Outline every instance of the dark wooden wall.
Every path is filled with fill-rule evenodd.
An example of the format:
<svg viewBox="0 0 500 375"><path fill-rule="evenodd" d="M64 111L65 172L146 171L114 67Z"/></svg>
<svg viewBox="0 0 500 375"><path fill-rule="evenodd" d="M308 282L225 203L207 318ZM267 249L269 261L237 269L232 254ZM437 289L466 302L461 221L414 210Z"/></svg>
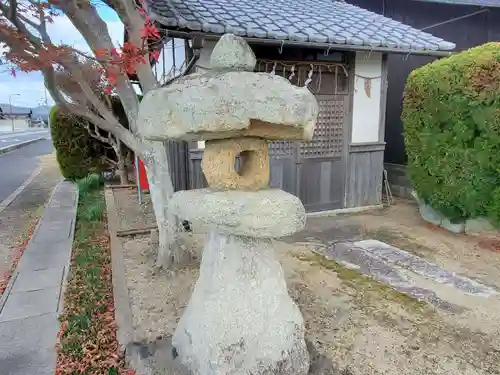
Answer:
<svg viewBox="0 0 500 375"><path fill-rule="evenodd" d="M386 148L384 161L389 163L406 164L406 157L403 136L403 126L400 119L401 111L402 97L406 80L411 71L434 60L434 58L419 56L410 56L391 54L388 60L388 88L386 114L386 127L385 134ZM414 27L420 29L478 11L480 7L432 3L410 0L347 0L347 2L386 16ZM431 28L425 31L456 44L458 51L480 45L489 41L500 41L500 9L490 7L487 12Z"/></svg>

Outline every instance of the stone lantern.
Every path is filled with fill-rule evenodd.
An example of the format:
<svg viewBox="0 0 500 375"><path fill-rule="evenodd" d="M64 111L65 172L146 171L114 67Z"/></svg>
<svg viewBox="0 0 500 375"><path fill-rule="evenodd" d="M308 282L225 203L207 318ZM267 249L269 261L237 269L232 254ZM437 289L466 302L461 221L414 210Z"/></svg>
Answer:
<svg viewBox="0 0 500 375"><path fill-rule="evenodd" d="M202 166L209 188L176 192L169 203L169 210L181 218L190 221L196 230L208 233L204 247L199 276L189 303L171 340L181 361L194 375L306 375L309 368L309 358L304 338L305 329L301 312L288 294L282 267L274 255L272 240L292 234L304 227L306 219L305 209L298 198L281 190L269 188L269 171L268 140L311 140L318 115L318 105L314 96L307 88L294 86L285 78L265 73L253 73L256 59L245 39L226 33L216 45L210 59L211 68L208 72L191 74L167 87L149 92L142 101L139 114L143 138L151 140L206 140ZM237 155L242 161L238 172L234 166Z"/></svg>

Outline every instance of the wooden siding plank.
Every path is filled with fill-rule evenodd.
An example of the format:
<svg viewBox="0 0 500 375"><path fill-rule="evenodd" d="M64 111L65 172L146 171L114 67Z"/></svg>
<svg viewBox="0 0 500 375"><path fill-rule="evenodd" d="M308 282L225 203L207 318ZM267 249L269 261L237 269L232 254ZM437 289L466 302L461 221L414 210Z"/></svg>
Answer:
<svg viewBox="0 0 500 375"><path fill-rule="evenodd" d="M347 207L356 207L380 204L381 199L383 176L383 151L374 151L370 152L351 153L350 159L348 187L347 202Z"/></svg>
<svg viewBox="0 0 500 375"><path fill-rule="evenodd" d="M319 202L328 202L334 198L331 193L332 169L336 166L330 161L320 162L320 177L319 186L320 190L319 195Z"/></svg>

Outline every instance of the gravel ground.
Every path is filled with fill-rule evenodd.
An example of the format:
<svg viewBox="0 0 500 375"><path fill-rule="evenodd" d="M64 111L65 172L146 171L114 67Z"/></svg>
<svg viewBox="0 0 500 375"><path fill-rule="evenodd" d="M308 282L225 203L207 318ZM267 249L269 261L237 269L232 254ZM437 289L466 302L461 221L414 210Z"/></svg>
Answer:
<svg viewBox="0 0 500 375"><path fill-rule="evenodd" d="M9 269L12 263L13 249L19 239L33 221L38 219L43 212L43 208L57 183L62 180L54 154L41 156L41 172L31 183L5 210L0 213L0 276L4 274L7 269Z"/></svg>
<svg viewBox="0 0 500 375"><path fill-rule="evenodd" d="M305 230L283 241L276 241L276 253L282 263L290 293L299 306L306 322L307 338L319 353L332 361L339 374L366 375L437 375L452 374L479 375L500 374L500 298L494 296L487 298L465 295L423 279L418 281L435 291L440 297L464 308L460 314L449 313L413 299L375 281L361 276L356 272L324 259L315 252L323 246L339 241L362 239L377 239L419 255L449 269L498 287L500 286L500 254L480 247L478 239L465 236L457 236L426 226L418 217L415 206L401 201L397 205L382 211L353 215L310 219ZM125 257L126 275L131 301L134 325L138 338L149 339L172 334L191 293L198 274L198 264L191 264L170 275L154 270L154 256L147 236L121 238ZM193 248L202 246L203 235L185 234L188 245Z"/></svg>
<svg viewBox="0 0 500 375"><path fill-rule="evenodd" d="M113 189L113 192L117 209L119 230L139 229L151 226L156 223L152 206L151 199L149 194L143 194L142 197L143 200L141 205L139 205L137 191L137 189L129 188L122 188L120 189Z"/></svg>

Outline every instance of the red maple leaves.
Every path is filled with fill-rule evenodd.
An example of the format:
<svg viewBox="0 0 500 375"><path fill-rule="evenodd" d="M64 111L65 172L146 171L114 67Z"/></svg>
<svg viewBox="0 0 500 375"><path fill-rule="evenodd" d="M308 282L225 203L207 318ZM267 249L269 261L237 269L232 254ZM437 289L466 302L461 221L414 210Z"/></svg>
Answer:
<svg viewBox="0 0 500 375"><path fill-rule="evenodd" d="M143 7L138 10L144 19L144 25L140 30L140 36L142 45L138 46L129 41L125 42L119 49L114 48L110 50L98 50L94 51L95 56L102 64L104 68L104 74L105 82L104 90L107 94L111 94L117 83L117 76L121 73L125 73L130 76L136 74L137 68L140 64L148 64L146 56L149 56L149 62L157 61L161 53L161 49L151 49L150 45L160 39L161 35L158 29L154 24Z"/></svg>
<svg viewBox="0 0 500 375"><path fill-rule="evenodd" d="M137 68L142 64L148 64L158 61L161 51L160 43L161 33L148 15L146 10L140 5L142 1L136 0L136 4L140 7L139 12L144 22L143 27L139 29L140 37L140 43L128 41L118 48L96 50L92 51L98 64L93 69L101 74L103 83L102 87L107 94L111 94L118 83L118 76L123 75L132 76L136 74ZM35 48L30 42L29 38L11 25L3 21L0 16L0 32L8 30L2 34L7 34L11 40L7 43L11 49L4 56L15 66L8 71L14 77L19 70L27 72L41 70L50 65L65 65L61 63L68 57L94 59L84 53L66 45L43 44ZM55 17L62 14L55 9L59 0L51 0L37 5L31 5L21 11L25 15L52 23Z"/></svg>

